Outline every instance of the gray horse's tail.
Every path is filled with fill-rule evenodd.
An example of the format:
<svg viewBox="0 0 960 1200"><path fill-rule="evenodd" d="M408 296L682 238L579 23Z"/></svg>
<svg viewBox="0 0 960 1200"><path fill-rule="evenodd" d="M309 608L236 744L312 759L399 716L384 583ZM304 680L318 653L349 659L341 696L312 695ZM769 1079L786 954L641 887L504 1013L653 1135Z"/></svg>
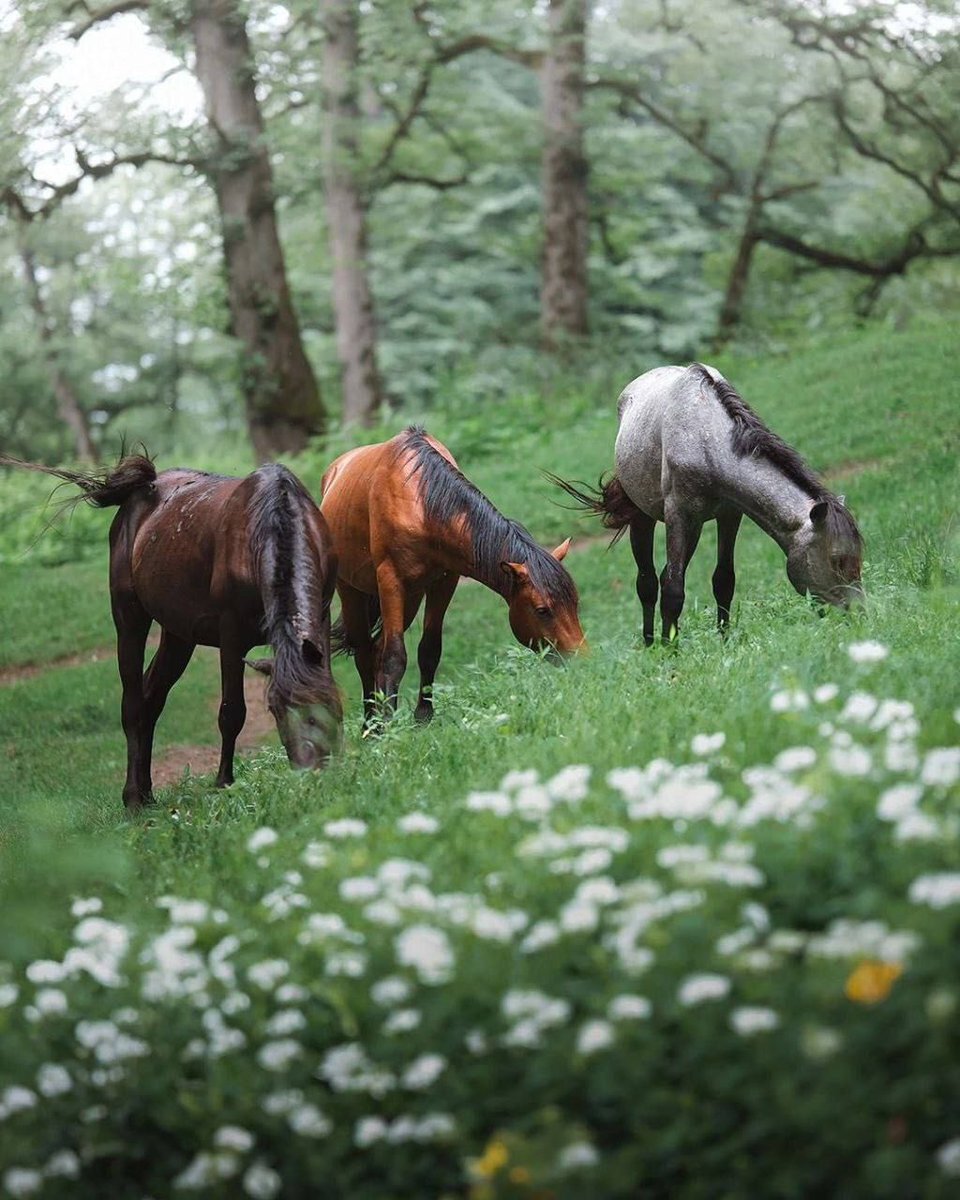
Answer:
<svg viewBox="0 0 960 1200"><path fill-rule="evenodd" d="M619 480L615 475L605 479L601 475L596 490L581 481L573 483L546 471L546 477L575 501L577 508L600 518L604 527L615 532L611 545L619 539L635 518L641 515L641 511L628 496Z"/></svg>
<svg viewBox="0 0 960 1200"><path fill-rule="evenodd" d="M0 455L0 465L23 468L48 475L80 488L82 493L73 503L84 501L100 508L118 506L134 493L156 481L157 472L152 459L145 454L122 456L115 468L88 472L81 472L55 468Z"/></svg>
<svg viewBox="0 0 960 1200"><path fill-rule="evenodd" d="M342 616L331 624L331 647L334 655L355 655L357 648L356 644L352 641L347 633ZM379 597L374 595L367 597L367 618L368 630L370 638L378 637L382 626L381 619L381 611Z"/></svg>

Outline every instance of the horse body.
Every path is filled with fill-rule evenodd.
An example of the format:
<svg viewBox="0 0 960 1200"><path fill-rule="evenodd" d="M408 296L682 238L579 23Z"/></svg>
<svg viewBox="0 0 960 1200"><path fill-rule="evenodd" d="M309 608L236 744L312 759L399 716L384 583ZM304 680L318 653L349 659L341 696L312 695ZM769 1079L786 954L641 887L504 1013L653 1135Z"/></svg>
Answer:
<svg viewBox="0 0 960 1200"><path fill-rule="evenodd" d="M862 546L859 530L842 500L828 491L798 454L767 427L716 369L697 364L656 368L630 382L619 397L615 477L591 495L557 480L581 505L602 516L609 529L628 530L638 570L637 592L643 608L643 630L646 643L653 642L655 607L660 592L663 640L674 638L684 602L684 576L706 521L717 521L717 566L712 579L720 629L727 628L735 585L734 548L743 515L747 515L780 545L787 557L788 578L798 592L841 607L862 596L860 581ZM657 520L666 523L668 561L658 581L653 561L653 540Z"/></svg>
<svg viewBox="0 0 960 1200"><path fill-rule="evenodd" d="M124 803L132 809L152 801L151 761L154 730L171 688L182 675L198 643L220 650L222 696L218 719L223 744L216 784L224 787L232 782L235 745L246 716L243 688L244 654L266 640L274 649L274 659L248 664L270 676L266 698L292 765L304 767L320 766L335 742L342 717L339 696L332 680L329 609L336 573L336 560L323 516L299 481L285 468L271 464L239 480L180 468L157 474L150 459L132 455L107 475L81 474L21 463L81 486L86 500L99 507L119 506L110 531L110 589L122 690L122 721L128 748ZM144 674L146 638L154 621L162 627L159 648Z"/></svg>
<svg viewBox="0 0 960 1200"><path fill-rule="evenodd" d="M368 718L377 692L395 708L399 684L406 667L405 633L425 600L424 629L417 655L421 678L416 718L427 722L433 714L431 690L441 655L443 621L461 576L474 577L502 595L509 605L511 626L519 641L534 648L548 646L567 654L582 645L575 586L560 562L569 543L549 554L520 526L508 520L461 474L450 451L423 431L413 427L387 442L355 449L337 459L323 476L321 509L330 526L339 560L338 591L342 604L343 643L355 655Z"/></svg>

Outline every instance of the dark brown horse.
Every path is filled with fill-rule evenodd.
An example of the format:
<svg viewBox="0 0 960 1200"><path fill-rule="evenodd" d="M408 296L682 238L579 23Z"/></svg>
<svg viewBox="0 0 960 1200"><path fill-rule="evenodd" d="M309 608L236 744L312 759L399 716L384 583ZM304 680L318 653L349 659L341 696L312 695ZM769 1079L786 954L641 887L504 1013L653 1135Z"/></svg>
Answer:
<svg viewBox="0 0 960 1200"><path fill-rule="evenodd" d="M366 716L371 715L375 694L381 694L394 709L407 660L403 637L425 598L424 632L417 652L421 678L416 719L427 722L433 715L431 689L441 655L443 620L461 575L475 578L506 599L513 634L523 645L565 655L584 647L575 583L561 563L569 546L569 539L551 553L539 545L521 525L504 517L459 470L449 450L419 428L411 428L386 442L354 449L335 460L322 478L322 509L330 527L339 561L337 588L342 604L342 642L355 656L363 690Z"/></svg>
<svg viewBox="0 0 960 1200"><path fill-rule="evenodd" d="M110 530L110 590L122 687L122 722L129 750L123 801L132 810L152 801L151 761L154 730L170 689L181 676L198 644L219 647L222 689L219 722L223 745L216 785L232 784L235 743L246 718L243 686L244 656L253 646L270 643L275 658L247 664L271 677L266 697L291 764L304 768L323 765L338 740L342 717L340 699L330 670L330 608L337 566L326 522L299 480L285 467L268 464L245 478L232 478L179 468L158 473L149 457L129 455L110 473L83 474L0 458L5 464L30 467L81 487L84 499L97 507L120 506ZM154 620L161 626L160 646L144 674L145 641Z"/></svg>

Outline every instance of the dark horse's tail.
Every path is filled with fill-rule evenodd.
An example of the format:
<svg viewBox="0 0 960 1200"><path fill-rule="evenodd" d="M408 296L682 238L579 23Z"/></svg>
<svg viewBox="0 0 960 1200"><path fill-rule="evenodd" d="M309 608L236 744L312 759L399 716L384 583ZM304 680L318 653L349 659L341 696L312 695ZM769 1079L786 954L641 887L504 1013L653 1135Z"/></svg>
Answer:
<svg viewBox="0 0 960 1200"><path fill-rule="evenodd" d="M82 493L73 503L84 501L96 507L106 508L122 504L130 495L154 482L157 476L157 471L151 458L144 454L122 456L114 469L86 472L81 472L55 468L0 455L0 465L19 467L46 474L79 487Z"/></svg>
<svg viewBox="0 0 960 1200"><path fill-rule="evenodd" d="M337 655L354 655L358 648L348 635L341 615L331 626L331 642L333 653ZM381 627L381 611L379 597L375 595L367 597L367 620L369 635L372 639L379 634Z"/></svg>
<svg viewBox="0 0 960 1200"><path fill-rule="evenodd" d="M577 506L592 515L600 517L604 527L615 532L612 543L617 541L635 518L641 514L640 510L628 496L616 475L605 480L601 475L596 489L580 481L575 484L549 472L545 472L546 477L575 501Z"/></svg>

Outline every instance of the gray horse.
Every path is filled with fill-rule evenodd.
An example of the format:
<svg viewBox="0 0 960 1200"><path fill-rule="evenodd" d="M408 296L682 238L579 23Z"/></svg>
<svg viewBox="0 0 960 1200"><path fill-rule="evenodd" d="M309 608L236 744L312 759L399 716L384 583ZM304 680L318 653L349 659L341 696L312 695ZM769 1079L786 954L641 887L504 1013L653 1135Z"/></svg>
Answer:
<svg viewBox="0 0 960 1200"><path fill-rule="evenodd" d="M552 476L553 481L618 534L628 529L638 569L637 592L643 608L644 642L653 643L658 581L652 556L656 521L666 524L667 562L659 581L663 640L675 638L684 601L684 576L706 521L717 521L718 551L713 587L720 630L727 628L735 585L734 546L744 513L754 521L786 552L788 578L800 595L808 592L821 602L844 607L863 596L861 582L862 538L844 500L828 491L798 453L770 430L717 370L695 362L689 367L670 366L651 370L627 385L618 401L619 429L615 450L616 474L596 491L582 489Z"/></svg>

